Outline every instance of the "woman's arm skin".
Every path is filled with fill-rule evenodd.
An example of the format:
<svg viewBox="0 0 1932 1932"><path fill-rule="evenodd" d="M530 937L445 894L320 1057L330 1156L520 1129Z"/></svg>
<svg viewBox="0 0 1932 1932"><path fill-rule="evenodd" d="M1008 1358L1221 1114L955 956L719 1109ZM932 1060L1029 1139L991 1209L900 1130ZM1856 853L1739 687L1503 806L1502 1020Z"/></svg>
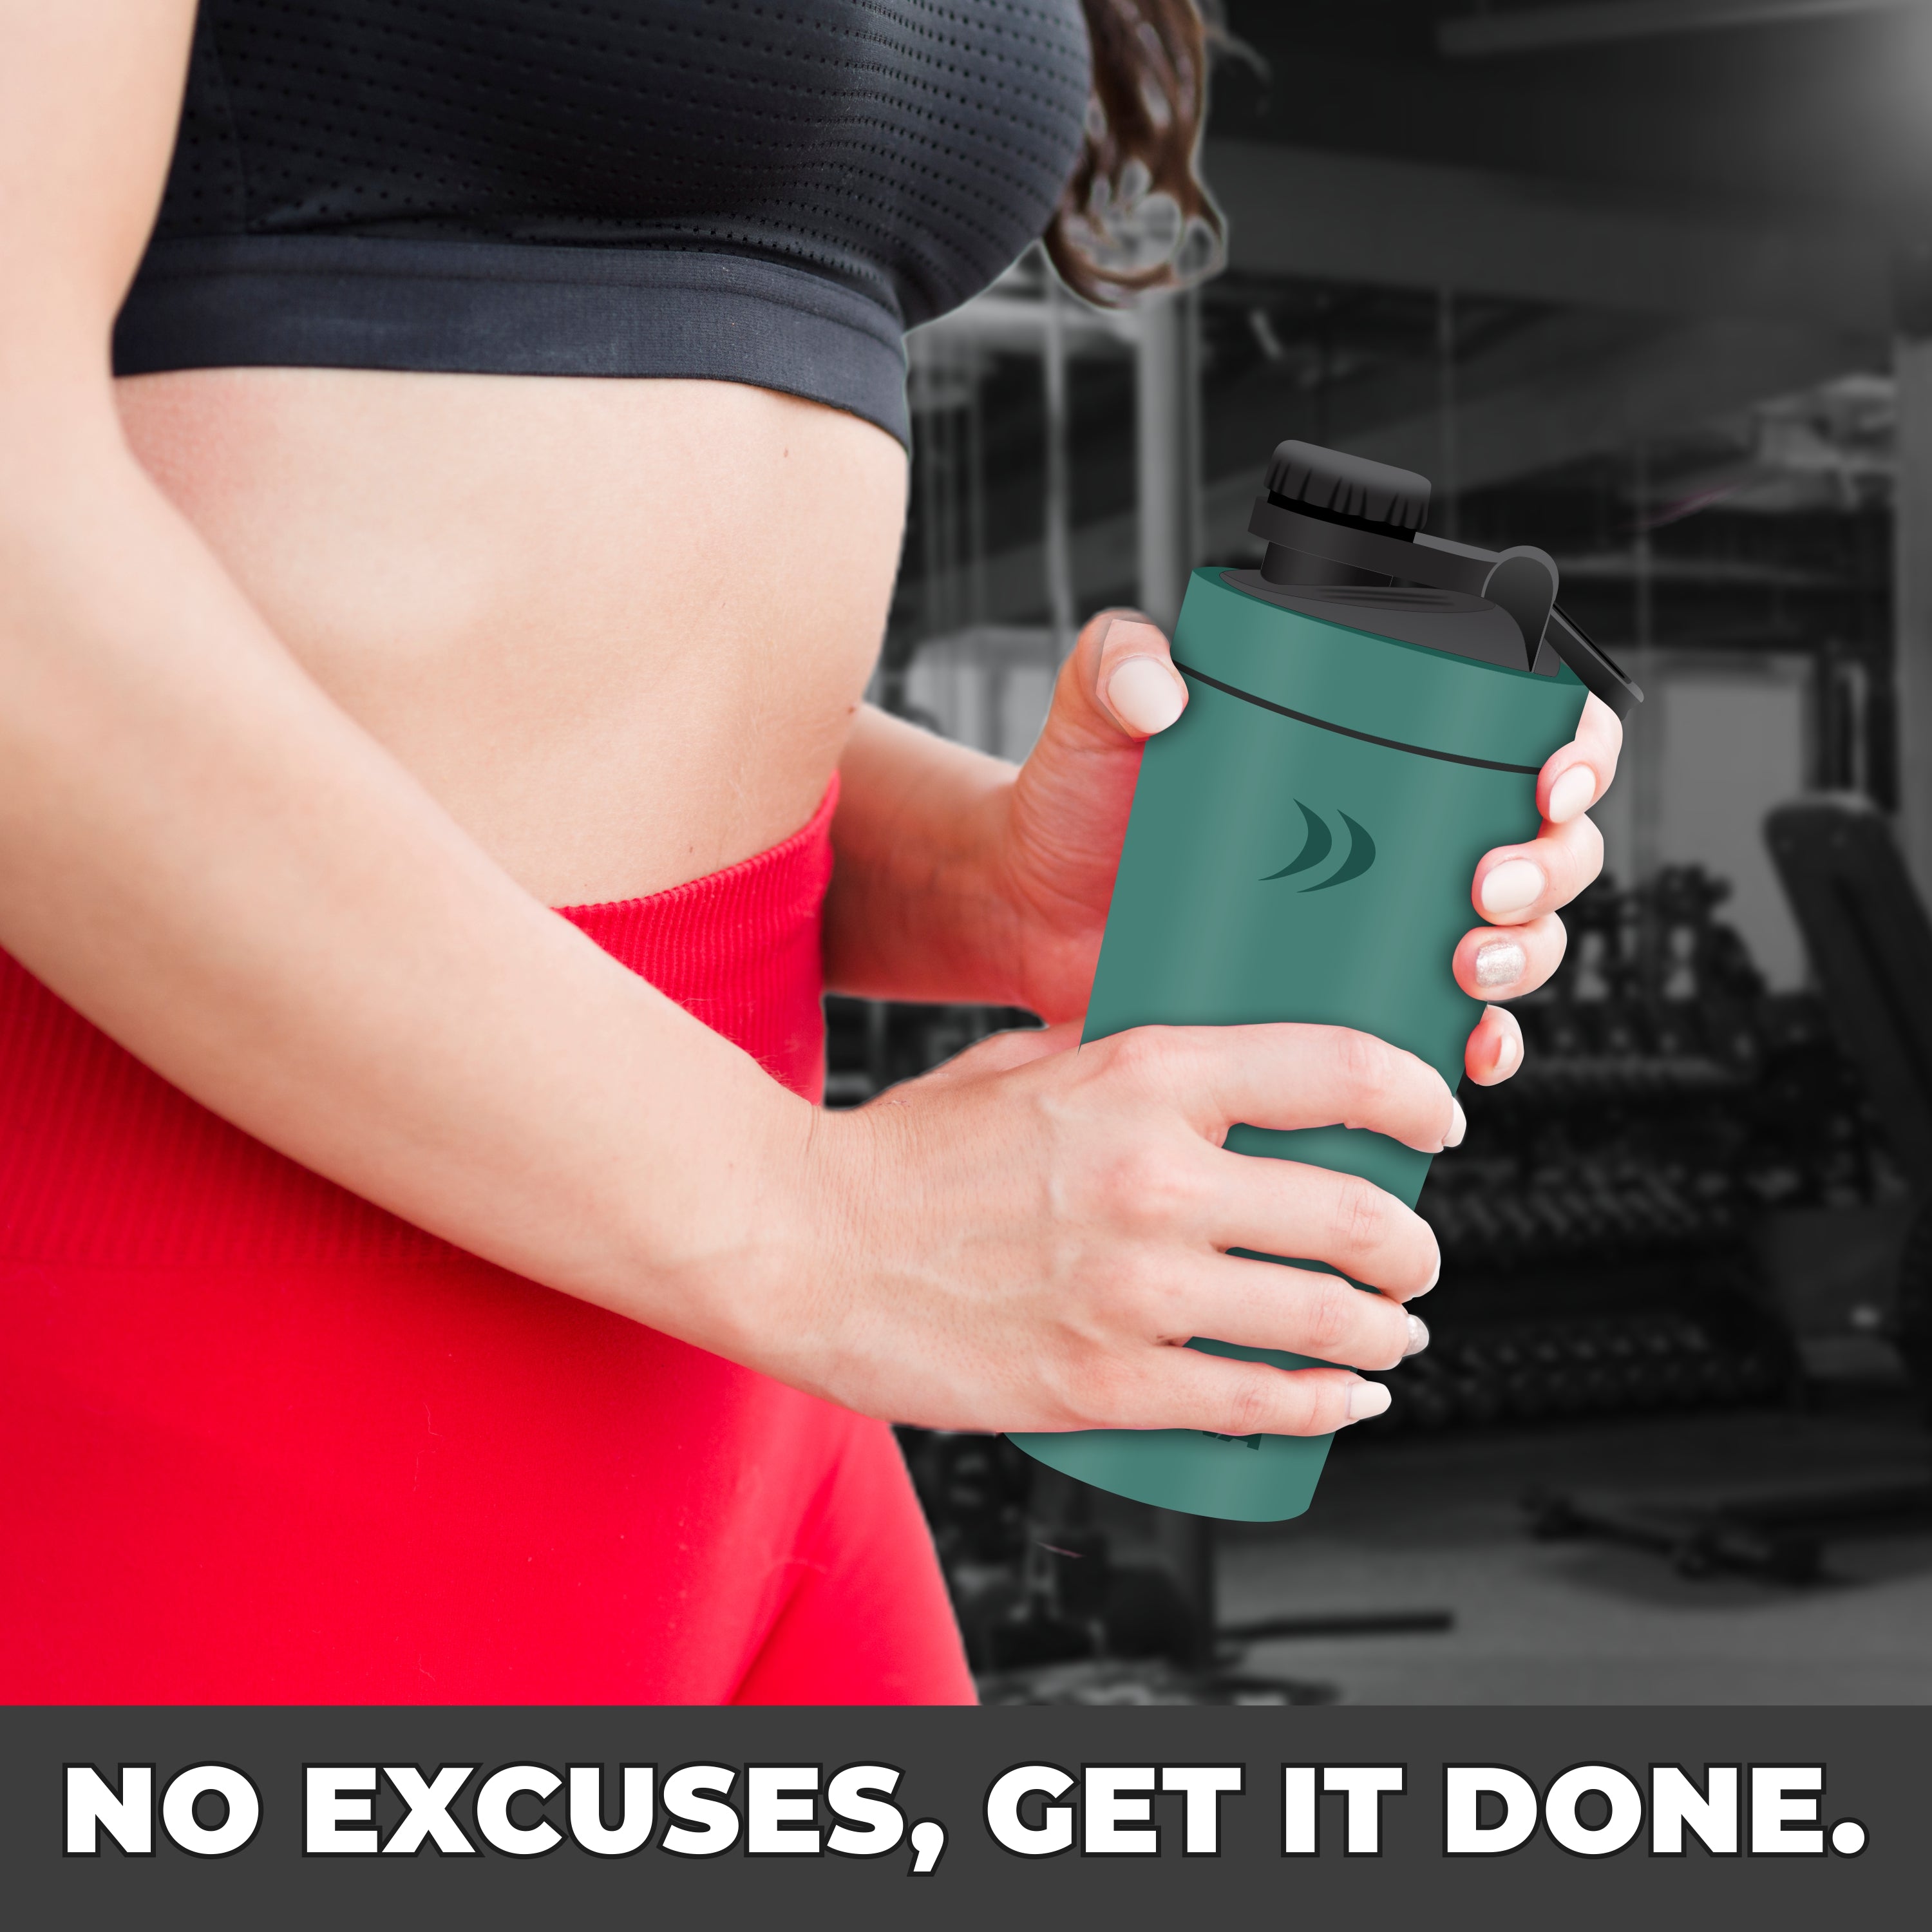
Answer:
<svg viewBox="0 0 1932 1932"><path fill-rule="evenodd" d="M824 956L828 986L851 994L919 1000L962 1000L1022 1006L1053 1020L1074 1017L1085 1004L1084 986L1072 1006L1050 1012L1021 995L1031 990L1024 966L1037 927L1006 887L996 859L1004 843L1016 770L1010 763L938 737L867 704L860 707L840 763L841 796L832 828L836 865L825 909Z"/></svg>
<svg viewBox="0 0 1932 1932"><path fill-rule="evenodd" d="M148 1064L232 1121L314 1168L485 1257L806 1388L897 1419L993 1427L1187 1426L1229 1433L1323 1432L1386 1405L1386 1393L1340 1368L1287 1375L1176 1346L1195 1333L1385 1368L1415 1336L1400 1302L1433 1282L1437 1250L1426 1225L1387 1195L1350 1178L1228 1154L1219 1143L1232 1120L1288 1127L1342 1120L1434 1150L1457 1131L1459 1111L1434 1072L1380 1043L1332 1028L1147 1029L1075 1055L1066 1029L997 1042L854 1114L819 1113L538 904L306 675L125 448L107 374L110 326L145 239L170 148L194 10L191 0L0 0L0 944ZM1384 1297L1228 1256L1231 1246L1310 1256L1382 1288Z"/></svg>
<svg viewBox="0 0 1932 1932"><path fill-rule="evenodd" d="M1062 669L1039 744L1018 770L868 710L861 716L841 766L844 784L834 829L840 864L827 909L826 959L831 983L854 992L1012 1004L1056 1022L1078 1017L1088 996L1144 740L1178 718L1188 698L1162 633L1136 613L1108 611L1090 621ZM1543 985L1562 961L1566 934L1557 913L1600 871L1602 840L1585 813L1613 778L1622 734L1615 714L1592 698L1574 741L1552 755L1540 773L1537 796L1545 822L1533 842L1486 854L1476 871L1472 902L1490 924L1467 934L1448 962L1459 986L1475 998L1513 998ZM1521 1032L1505 1009L1490 1006L1472 1030L1465 1056L1467 1076L1481 1085L1507 1078L1522 1062Z"/></svg>
<svg viewBox="0 0 1932 1932"><path fill-rule="evenodd" d="M393 760L307 677L126 451L107 375L108 328L145 240L172 144L194 8L188 0L5 0L0 10L0 943L140 1058L222 1114L347 1186L501 1262L615 1306L636 1305L644 1255L660 1284L744 1246L778 1178L796 1172L811 1132L810 1108L517 887Z"/></svg>

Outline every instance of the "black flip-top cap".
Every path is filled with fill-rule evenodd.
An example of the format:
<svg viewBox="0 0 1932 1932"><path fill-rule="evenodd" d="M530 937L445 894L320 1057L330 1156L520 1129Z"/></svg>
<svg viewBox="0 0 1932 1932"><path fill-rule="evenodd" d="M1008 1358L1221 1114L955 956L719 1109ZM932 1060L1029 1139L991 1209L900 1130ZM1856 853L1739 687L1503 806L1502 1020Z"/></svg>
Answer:
<svg viewBox="0 0 1932 1932"><path fill-rule="evenodd" d="M1412 532L1423 527L1431 500L1431 484L1418 474L1298 440L1288 440L1277 446L1269 466L1265 488L1278 501L1311 514L1340 518L1396 530Z"/></svg>

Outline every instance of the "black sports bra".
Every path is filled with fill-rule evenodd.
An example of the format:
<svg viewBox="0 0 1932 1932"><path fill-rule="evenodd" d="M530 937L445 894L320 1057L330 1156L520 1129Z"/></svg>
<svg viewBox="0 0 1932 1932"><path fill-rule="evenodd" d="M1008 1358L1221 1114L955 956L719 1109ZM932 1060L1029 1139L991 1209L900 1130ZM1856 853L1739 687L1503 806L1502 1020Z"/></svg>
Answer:
<svg viewBox="0 0 1932 1932"><path fill-rule="evenodd" d="M903 332L984 288L1046 226L1079 148L1089 94L1088 50L1078 0L202 0L177 147L156 231L115 329L116 374L261 364L734 380L796 394L854 412L906 439Z"/></svg>

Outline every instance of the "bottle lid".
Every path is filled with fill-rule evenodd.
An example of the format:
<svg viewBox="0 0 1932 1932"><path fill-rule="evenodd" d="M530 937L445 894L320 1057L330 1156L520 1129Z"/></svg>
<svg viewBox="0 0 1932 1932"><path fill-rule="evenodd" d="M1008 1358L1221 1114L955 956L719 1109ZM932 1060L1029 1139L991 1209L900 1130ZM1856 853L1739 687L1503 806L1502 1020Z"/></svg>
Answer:
<svg viewBox="0 0 1932 1932"><path fill-rule="evenodd" d="M1429 479L1413 472L1298 440L1287 440L1277 446L1269 466L1265 487L1270 496L1282 505L1313 514L1406 532L1419 530L1426 520L1432 495Z"/></svg>

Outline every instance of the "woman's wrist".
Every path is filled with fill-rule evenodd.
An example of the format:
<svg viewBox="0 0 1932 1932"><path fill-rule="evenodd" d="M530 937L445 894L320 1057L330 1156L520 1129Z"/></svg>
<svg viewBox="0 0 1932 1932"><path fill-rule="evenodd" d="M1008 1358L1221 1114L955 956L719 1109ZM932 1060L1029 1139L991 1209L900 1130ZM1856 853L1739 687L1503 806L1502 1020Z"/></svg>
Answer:
<svg viewBox="0 0 1932 1932"><path fill-rule="evenodd" d="M656 1136L634 1140L613 1217L619 1232L602 1252L604 1280L580 1284L558 1282L648 1326L735 1360L763 1366L775 1331L789 1323L788 1298L826 1246L813 1194L814 1143L820 1132L821 1111L749 1065L725 1071L693 1112L680 1159Z"/></svg>
<svg viewBox="0 0 1932 1932"><path fill-rule="evenodd" d="M828 982L838 990L871 996L1013 1004L1023 982L1026 908L1015 892L1006 856L1016 771L1010 766L867 709L842 761L842 800L832 831L838 861L826 910L825 954Z"/></svg>
<svg viewBox="0 0 1932 1932"><path fill-rule="evenodd" d="M856 1390L850 1359L864 1343L850 1318L862 1281L868 1198L887 1186L888 1150L869 1111L827 1112L779 1090L783 1107L734 1120L742 1132L739 1150L718 1172L711 1199L676 1230L680 1252L668 1257L658 1238L644 1241L641 1271L651 1283L637 1319L809 1394L850 1402Z"/></svg>

